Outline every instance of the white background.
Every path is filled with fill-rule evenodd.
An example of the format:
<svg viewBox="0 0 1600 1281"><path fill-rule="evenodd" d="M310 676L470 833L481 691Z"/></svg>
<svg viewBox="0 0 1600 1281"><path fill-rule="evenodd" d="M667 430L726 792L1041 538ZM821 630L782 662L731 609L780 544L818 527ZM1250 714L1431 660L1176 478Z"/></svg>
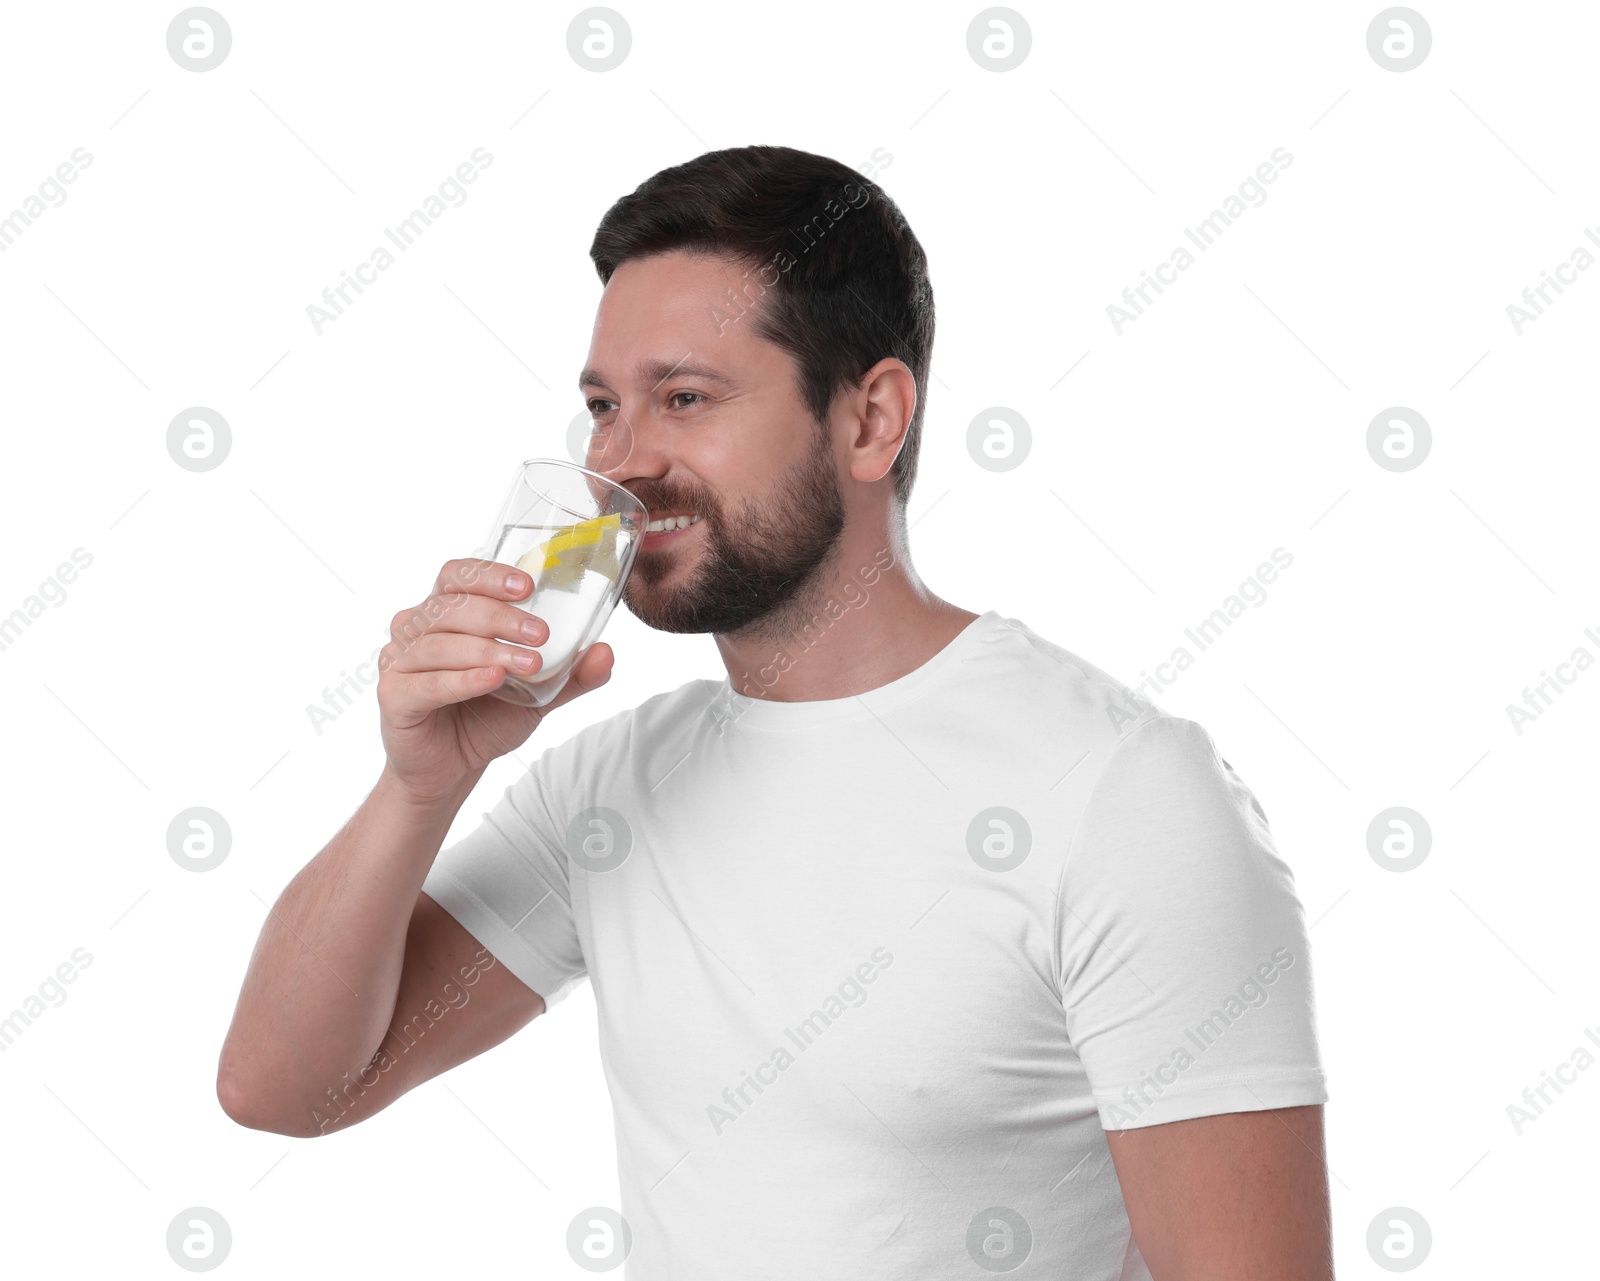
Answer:
<svg viewBox="0 0 1600 1281"><path fill-rule="evenodd" d="M605 208L656 170L715 147L782 142L876 171L928 251L939 320L912 533L916 567L935 592L976 612L993 608L1134 684L1280 546L1293 567L1157 701L1203 724L1263 803L1313 925L1339 1275L1384 1276L1365 1246L1373 1216L1397 1204L1425 1216L1435 1243L1418 1276L1566 1275L1587 1261L1600 1070L1589 1069L1518 1135L1506 1110L1600 1026L1593 906L1594 667L1518 735L1505 710L1600 628L1594 577L1594 357L1600 271L1587 271L1518 335L1505 310L1600 227L1593 140L1600 13L1588 5L1419 5L1433 30L1432 52L1414 71L1381 68L1365 46L1378 3L1020 7L1033 48L1014 71L986 71L966 49L977 4L638 5L618 0L634 43L615 71L586 71L567 51L576 6L219 4L234 45L214 71L183 70L164 44L177 5L8 6L0 52L0 217L82 146L93 164L0 255L0 407L6 427L0 616L20 607L77 547L94 561L0 656L10 832L0 950L0 1015L18 1006L79 946L94 962L1 1056L7 1267L33 1275L176 1275L164 1233L184 1207L211 1206L232 1225L227 1275L582 1275L563 1246L567 1224L584 1206L617 1204L614 1142L588 987L524 1033L348 1132L310 1143L238 1128L215 1102L215 1061L266 905L351 814L382 764L372 688L319 735L305 710L385 641L392 613L423 598L441 562L475 548L517 460L562 454L600 286L585 252ZM461 836L543 746L685 680L724 675L710 639L651 633L620 609L608 629L617 675L491 769L455 824ZM494 158L469 192L320 336L305 311L479 146ZM1105 311L1280 146L1293 166L1119 336ZM167 424L197 404L222 413L234 437L224 465L196 475L167 456ZM197 804L224 814L234 841L222 866L198 875L168 857L167 823ZM1397 874L1368 856L1368 822L1396 804L1425 815L1434 843L1421 867ZM1433 451L1415 470L1390 472L1367 454L1368 422L1398 404L1427 418ZM1034 446L1014 471L988 472L966 450L968 423L997 404L1026 417Z"/></svg>

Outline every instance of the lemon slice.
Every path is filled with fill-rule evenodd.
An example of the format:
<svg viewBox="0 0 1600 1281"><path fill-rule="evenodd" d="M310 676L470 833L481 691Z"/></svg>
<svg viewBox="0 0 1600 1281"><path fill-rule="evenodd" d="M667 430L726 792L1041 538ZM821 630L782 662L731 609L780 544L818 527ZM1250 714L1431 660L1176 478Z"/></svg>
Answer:
<svg viewBox="0 0 1600 1281"><path fill-rule="evenodd" d="M620 567L616 551L616 537L620 527L620 514L614 513L585 520L563 527L518 560L517 567L529 573L541 589L576 591L586 569L591 569L615 582Z"/></svg>
<svg viewBox="0 0 1600 1281"><path fill-rule="evenodd" d="M576 548L599 545L604 539L614 540L615 534L620 525L620 514L612 514L588 519L562 529L540 545L547 555L545 567L554 567L560 554Z"/></svg>

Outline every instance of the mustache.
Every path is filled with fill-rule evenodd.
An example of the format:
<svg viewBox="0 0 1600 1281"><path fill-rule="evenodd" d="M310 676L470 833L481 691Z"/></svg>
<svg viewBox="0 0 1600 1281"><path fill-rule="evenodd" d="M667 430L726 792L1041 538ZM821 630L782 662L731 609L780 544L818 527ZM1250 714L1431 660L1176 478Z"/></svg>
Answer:
<svg viewBox="0 0 1600 1281"><path fill-rule="evenodd" d="M719 512L716 504L703 497L694 497L668 494L663 495L650 491L631 490L630 493L643 504L649 512L682 512L697 513L704 517L709 517Z"/></svg>

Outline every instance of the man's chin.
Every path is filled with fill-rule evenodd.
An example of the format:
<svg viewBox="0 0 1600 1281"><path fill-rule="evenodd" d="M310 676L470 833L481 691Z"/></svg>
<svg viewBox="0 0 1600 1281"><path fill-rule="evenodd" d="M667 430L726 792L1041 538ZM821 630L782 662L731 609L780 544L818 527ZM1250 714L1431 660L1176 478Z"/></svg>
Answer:
<svg viewBox="0 0 1600 1281"><path fill-rule="evenodd" d="M680 603L672 599L671 588L663 591L659 584L653 585L642 593L633 591L631 582L623 593L622 603L636 619L653 630L677 634L695 634L710 631L708 627L697 625L692 616L684 611Z"/></svg>

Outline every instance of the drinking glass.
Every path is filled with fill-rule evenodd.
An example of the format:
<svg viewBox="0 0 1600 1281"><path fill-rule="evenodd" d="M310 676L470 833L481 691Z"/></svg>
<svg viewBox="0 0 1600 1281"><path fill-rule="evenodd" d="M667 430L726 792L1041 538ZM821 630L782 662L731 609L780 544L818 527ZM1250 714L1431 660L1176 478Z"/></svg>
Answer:
<svg viewBox="0 0 1600 1281"><path fill-rule="evenodd" d="M521 462L483 546L493 549L487 559L521 568L534 584L528 596L513 603L544 620L550 631L546 643L532 647L543 659L540 669L529 677L509 673L493 696L521 705L544 706L560 693L581 656L598 638L620 598L648 520L647 508L624 488L596 472L563 460L542 458Z"/></svg>

